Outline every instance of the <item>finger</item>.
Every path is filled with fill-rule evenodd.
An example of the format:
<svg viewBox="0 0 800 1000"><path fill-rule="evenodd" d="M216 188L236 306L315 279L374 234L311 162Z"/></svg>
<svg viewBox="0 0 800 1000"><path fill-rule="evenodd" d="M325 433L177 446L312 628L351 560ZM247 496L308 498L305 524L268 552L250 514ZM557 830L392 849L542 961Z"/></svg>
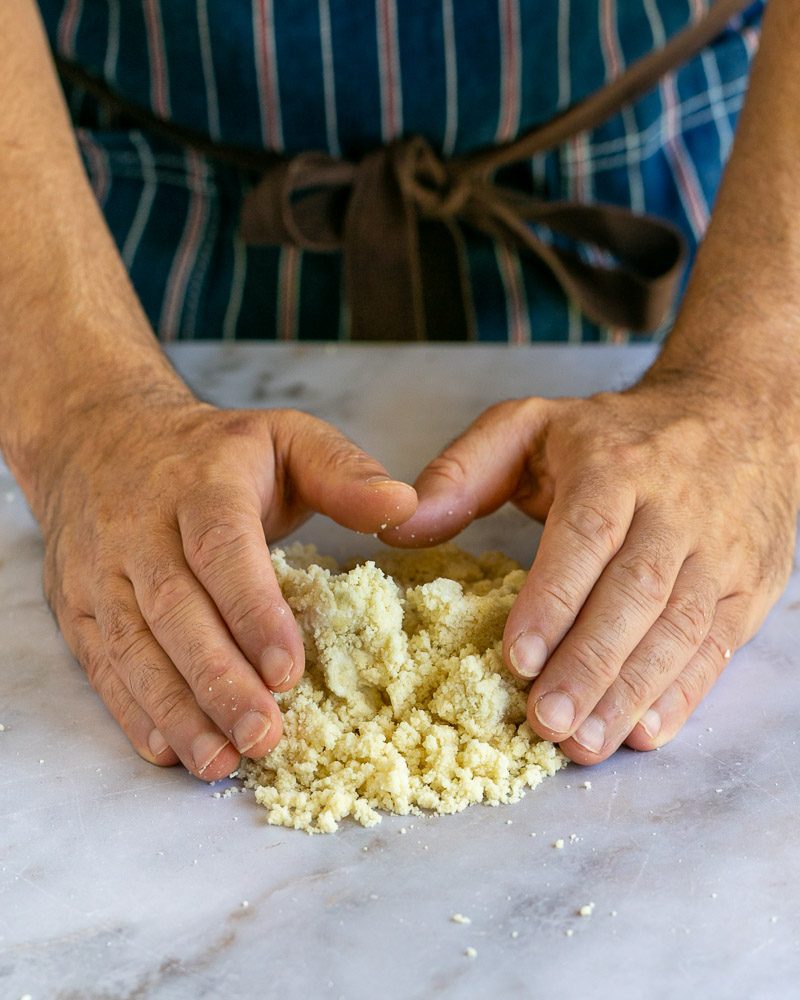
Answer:
<svg viewBox="0 0 800 1000"><path fill-rule="evenodd" d="M538 675L553 652L572 626L602 573L624 542L634 515L635 495L630 488L618 480L612 469L588 470L584 468L559 482L531 570L511 610L505 627L503 644L504 658L512 672L522 679L532 679Z"/></svg>
<svg viewBox="0 0 800 1000"><path fill-rule="evenodd" d="M64 635L85 671L90 682L138 754L151 763L161 766L172 766L178 762L178 757L170 747L151 719L136 702L114 670L105 652L104 645L94 618L83 614L76 620L72 630L64 629Z"/></svg>
<svg viewBox="0 0 800 1000"><path fill-rule="evenodd" d="M574 624L550 658L546 668L536 680L529 695L530 723L539 735L560 742L580 729L582 739L594 744L601 736L596 720L587 721L589 714L617 677L623 664L650 629L666 605L685 555L683 540L663 522L662 515L651 508L643 508L633 519L626 541L602 573ZM512 645L509 658L519 664L518 653Z"/></svg>
<svg viewBox="0 0 800 1000"><path fill-rule="evenodd" d="M182 547L189 567L216 606L238 647L272 690L283 691L294 685L303 673L304 653L302 638L289 607L283 597L272 566L259 511L251 499L227 486L211 487L205 486L184 497L178 509L178 520ZM244 695L249 684L252 692L252 679L240 664L238 682ZM176 581L189 594L192 582L185 578ZM209 615L197 607L199 617L208 619Z"/></svg>
<svg viewBox="0 0 800 1000"><path fill-rule="evenodd" d="M452 538L473 520L491 513L515 495L526 466L530 442L543 429L549 405L543 400L532 400L522 404L519 400L500 403L486 410L473 424L426 467L414 483L420 501L416 513L400 526L381 535L384 540L394 545L412 547L432 545Z"/></svg>
<svg viewBox="0 0 800 1000"><path fill-rule="evenodd" d="M165 553L164 546L155 552L143 551L130 580L144 622L155 640L188 685L197 704L241 754L256 758L263 756L276 744L280 733L280 713L272 695L234 642L211 599L194 577L177 548L179 541L175 538L173 551Z"/></svg>
<svg viewBox="0 0 800 1000"><path fill-rule="evenodd" d="M600 762L614 752L649 708L680 675L707 637L713 621L721 589L721 578L700 556L691 556L681 568L666 606L651 628L623 665L617 677L571 739L561 742L561 747L570 758L582 765Z"/></svg>
<svg viewBox="0 0 800 1000"><path fill-rule="evenodd" d="M306 414L295 413L292 420L275 421L273 436L278 474L282 478L284 503L288 494L295 493L306 507L324 514L344 526L357 531L373 533L402 522L412 515L417 505L417 494L410 485L392 479L384 466L328 424Z"/></svg>
<svg viewBox="0 0 800 1000"><path fill-rule="evenodd" d="M712 626L706 639L678 677L644 713L625 741L631 748L639 750L652 750L667 743L677 734L725 669L736 650L754 634L764 614L754 610L751 596L736 595L725 598L719 602Z"/></svg>
<svg viewBox="0 0 800 1000"><path fill-rule="evenodd" d="M96 603L98 628L104 644L105 652L115 671L137 703L149 717L189 771L206 780L216 780L230 773L238 764L240 757L229 741L201 709L188 686L152 635L140 612L130 582L118 578L109 582L105 592Z"/></svg>

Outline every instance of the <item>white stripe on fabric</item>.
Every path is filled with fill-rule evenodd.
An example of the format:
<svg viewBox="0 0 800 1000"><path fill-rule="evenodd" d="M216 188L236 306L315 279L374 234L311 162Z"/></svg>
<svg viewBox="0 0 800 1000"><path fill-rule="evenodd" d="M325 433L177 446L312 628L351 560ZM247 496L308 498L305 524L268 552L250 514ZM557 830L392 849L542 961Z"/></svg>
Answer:
<svg viewBox="0 0 800 1000"><path fill-rule="evenodd" d="M247 249L245 244L238 233L234 233L233 244L233 265L228 303L225 314L222 331L223 339L232 340L236 338L236 333L242 307L247 269Z"/></svg>
<svg viewBox="0 0 800 1000"><path fill-rule="evenodd" d="M59 22L57 33L57 43L58 51L67 57L74 57L77 33L83 10L82 0L66 0Z"/></svg>
<svg viewBox="0 0 800 1000"><path fill-rule="evenodd" d="M715 110L710 106L700 107L693 114L686 114L686 108L690 106L697 108L699 101L693 97L677 107L677 115L674 123L665 123L660 116L651 126L638 134L639 149L631 147L629 151L624 150L627 139L618 139L587 146L585 152L587 162L595 173L625 166L630 156L643 161L662 148L666 140L674 136L674 127L678 127L681 133L713 121ZM724 100L726 113L731 116L740 110L747 90L748 81L746 75L721 87L721 95ZM574 155L576 162L581 153L575 150ZM703 95L703 102L707 102L707 95Z"/></svg>
<svg viewBox="0 0 800 1000"><path fill-rule="evenodd" d="M508 141L516 136L519 130L521 103L521 66L522 60L519 0L499 0L498 14L500 19L500 102L495 142L499 144Z"/></svg>
<svg viewBox="0 0 800 1000"><path fill-rule="evenodd" d="M444 135L442 145L442 151L445 156L452 156L456 145L458 125L458 77L453 4L453 0L442 0L443 44L443 49L445 69L445 109L446 113Z"/></svg>
<svg viewBox="0 0 800 1000"><path fill-rule="evenodd" d="M606 79L611 80L618 78L625 69L624 58L618 28L618 10L615 0L601 0L599 13L601 49L606 71ZM629 104L622 109L621 117L625 133L626 167L631 208L637 212L643 212L645 208L645 198L643 178L635 157L630 155L637 145L638 139L638 127L634 110Z"/></svg>
<svg viewBox="0 0 800 1000"><path fill-rule="evenodd" d="M335 157L341 157L341 147L338 132L338 125L335 84L335 68L333 52L330 13L330 0L319 0L320 37L326 129L326 135L328 146L328 152Z"/></svg>
<svg viewBox="0 0 800 1000"><path fill-rule="evenodd" d="M398 137L402 132L402 98L396 0L376 0L376 22L380 93L381 97L381 129L383 141L388 142Z"/></svg>
<svg viewBox="0 0 800 1000"><path fill-rule="evenodd" d="M151 100L153 110L163 118L169 118L171 114L170 98L163 23L160 0L143 0L148 51L150 66Z"/></svg>
<svg viewBox="0 0 800 1000"><path fill-rule="evenodd" d="M643 5L651 32L653 40L653 48L659 49L663 48L666 43L666 35L664 27L657 4L656 0L643 0Z"/></svg>
<svg viewBox="0 0 800 1000"><path fill-rule="evenodd" d="M299 316L299 299L300 271L302 259L302 252L295 246L285 246L281 248L278 273L277 334L279 339L285 341L297 341L297 331Z"/></svg>
<svg viewBox="0 0 800 1000"><path fill-rule="evenodd" d="M104 77L112 86L116 81L120 42L120 23L121 19L120 0L108 0L109 6L109 16L106 54L104 62Z"/></svg>
<svg viewBox="0 0 800 1000"><path fill-rule="evenodd" d="M498 240L495 244L495 254L506 297L507 336L510 343L517 344L530 343L531 339L530 319L521 268L518 254L510 249L504 242Z"/></svg>
<svg viewBox="0 0 800 1000"><path fill-rule="evenodd" d="M559 0L558 11L557 36L558 82L558 111L565 108L571 103L571 55L569 39L570 19L570 0Z"/></svg>
<svg viewBox="0 0 800 1000"><path fill-rule="evenodd" d="M171 268L166 287L159 324L159 334L166 341L174 340L178 336L190 278L203 242L204 232L208 216L208 197L205 187L207 170L204 162L195 152L187 151L186 156L189 187L189 205L184 231Z"/></svg>
<svg viewBox="0 0 800 1000"><path fill-rule="evenodd" d="M268 149L282 151L284 146L278 84L278 74L272 0L256 0L253 6L254 39L261 120L262 139Z"/></svg>
<svg viewBox="0 0 800 1000"><path fill-rule="evenodd" d="M151 214L159 183L152 151L140 132L134 131L129 136L139 155L141 166L142 190L136 212L122 249L122 258L126 268L130 271Z"/></svg>
<svg viewBox="0 0 800 1000"><path fill-rule="evenodd" d="M208 0L197 0L197 13L198 33L206 98L208 128L210 138L215 141L219 141L221 136L219 101L213 59L213 51L210 33L208 15Z"/></svg>
<svg viewBox="0 0 800 1000"><path fill-rule="evenodd" d="M701 61L706 81L706 91L708 95L710 106L714 113L714 121L718 137L721 160L726 159L733 142L733 130L728 116L725 112L721 95L721 89L722 83L716 56L712 47L706 47L701 53ZM705 4L700 0L692 0L692 15L695 20L701 19L707 12Z"/></svg>

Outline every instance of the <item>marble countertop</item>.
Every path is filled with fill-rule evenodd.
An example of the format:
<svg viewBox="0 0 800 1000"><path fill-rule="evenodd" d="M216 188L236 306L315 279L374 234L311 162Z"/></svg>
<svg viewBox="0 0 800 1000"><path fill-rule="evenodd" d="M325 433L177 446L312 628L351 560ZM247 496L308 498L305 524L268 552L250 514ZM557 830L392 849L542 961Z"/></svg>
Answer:
<svg viewBox="0 0 800 1000"><path fill-rule="evenodd" d="M347 822L335 836L312 836L267 826L250 792L217 798L210 788L178 769L159 771L137 758L95 696L60 638L40 593L41 542L14 480L0 465L0 725L0 999L89 1000L282 997L315 998L539 997L548 998L795 998L800 970L800 857L796 845L800 804L798 728L800 717L800 572L758 635L742 652L678 738L665 749L644 756L625 750L591 771L569 766L514 807L473 807L456 817L388 818L370 831ZM652 357L649 348L331 347L185 345L171 351L177 366L202 396L225 405L291 405L328 418L381 458L395 475L409 477L487 404L510 395L582 393L629 383ZM461 536L469 549L496 547L523 561L531 558L539 532L517 512L505 509ZM300 534L336 556L366 551L376 544L315 518ZM579 906L595 903L592 917L576 916ZM470 917L468 926L451 922L454 911Z"/></svg>

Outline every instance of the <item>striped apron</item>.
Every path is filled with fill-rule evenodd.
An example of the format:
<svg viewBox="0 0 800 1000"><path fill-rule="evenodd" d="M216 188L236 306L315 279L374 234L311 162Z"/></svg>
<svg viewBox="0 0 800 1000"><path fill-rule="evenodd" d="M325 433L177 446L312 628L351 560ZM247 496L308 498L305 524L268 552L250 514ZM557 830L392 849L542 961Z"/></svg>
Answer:
<svg viewBox="0 0 800 1000"><path fill-rule="evenodd" d="M705 13L707 0L437 0L292 0L38 0L54 51L103 79L127 100L221 142L291 153L314 149L353 160L397 137L420 133L445 157L508 141L618 76L627 65ZM246 247L238 233L239 212L249 184L237 171L139 129L122 128L80 88L66 85L68 101L88 175L145 309L162 340L209 338L347 339L340 255L282 247ZM744 96L764 4L758 0L694 60L662 79L657 88L601 126L507 170L504 182L544 198L608 202L663 216L682 229L692 254L704 231ZM629 331L600 327L579 313L543 265L477 233L467 233L472 320L481 341L626 341Z"/></svg>

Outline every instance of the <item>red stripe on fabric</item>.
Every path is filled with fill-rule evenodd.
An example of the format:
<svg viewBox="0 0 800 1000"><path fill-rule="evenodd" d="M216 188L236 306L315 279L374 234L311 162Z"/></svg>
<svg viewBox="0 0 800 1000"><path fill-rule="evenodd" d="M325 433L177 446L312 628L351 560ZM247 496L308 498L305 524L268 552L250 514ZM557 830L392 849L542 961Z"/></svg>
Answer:
<svg viewBox="0 0 800 1000"><path fill-rule="evenodd" d="M170 117L170 112L166 73L166 63L163 32L160 13L159 0L144 0L144 10L146 25L148 48L151 72L151 98L154 111L162 117Z"/></svg>
<svg viewBox="0 0 800 1000"><path fill-rule="evenodd" d="M269 0L258 0L256 5L257 25L256 53L259 84L259 99L261 115L262 135L266 146L271 149L281 149L282 139L279 133L276 116L277 98L272 71L272 63L274 56L269 45L270 19L270 9Z"/></svg>
<svg viewBox="0 0 800 1000"><path fill-rule="evenodd" d="M78 136L80 146L85 153L89 162L89 170L93 192L98 203L102 209L110 187L110 173L105 153L97 145L88 131L80 130Z"/></svg>
<svg viewBox="0 0 800 1000"><path fill-rule="evenodd" d="M671 75L663 81L661 89L664 102L666 124L665 133L670 136L666 144L675 173L684 206L691 226L696 237L702 236L708 222L708 208L698 182L693 165L680 133L678 101L675 78Z"/></svg>
<svg viewBox="0 0 800 1000"><path fill-rule="evenodd" d="M616 5L615 0L601 0L600 12L601 26L601 31L600 35L604 51L604 56L609 72L606 78L613 79L620 75L622 67L621 56L619 49L619 40L615 29L616 15Z"/></svg>
<svg viewBox="0 0 800 1000"><path fill-rule="evenodd" d="M203 240L207 218L207 199L201 188L205 178L202 162L196 154L187 153L189 168L190 198L189 213L180 246L169 277L161 316L160 331L165 340L173 340L178 332L178 326L185 301L189 277Z"/></svg>
<svg viewBox="0 0 800 1000"><path fill-rule="evenodd" d="M516 130L519 112L520 41L517 30L517 23L513 13L515 0L501 0L503 43L501 47L501 114L497 132L497 141L505 141L513 137Z"/></svg>
<svg viewBox="0 0 800 1000"><path fill-rule="evenodd" d="M521 280L518 257L510 251L506 245L502 243L498 245L501 275L506 292L507 310L507 325L509 341L514 344L521 344L530 342L530 335L527 311Z"/></svg>
<svg viewBox="0 0 800 1000"><path fill-rule="evenodd" d="M75 56L75 42L78 23L82 5L82 0L68 0L61 18L58 31L58 50L66 56Z"/></svg>
<svg viewBox="0 0 800 1000"><path fill-rule="evenodd" d="M398 135L397 90L398 82L396 76L396 55L392 30L391 19L390 0L381 0L380 9L380 15L381 23L380 28L385 57L383 61L383 87L385 107L384 138L389 139L394 138Z"/></svg>

